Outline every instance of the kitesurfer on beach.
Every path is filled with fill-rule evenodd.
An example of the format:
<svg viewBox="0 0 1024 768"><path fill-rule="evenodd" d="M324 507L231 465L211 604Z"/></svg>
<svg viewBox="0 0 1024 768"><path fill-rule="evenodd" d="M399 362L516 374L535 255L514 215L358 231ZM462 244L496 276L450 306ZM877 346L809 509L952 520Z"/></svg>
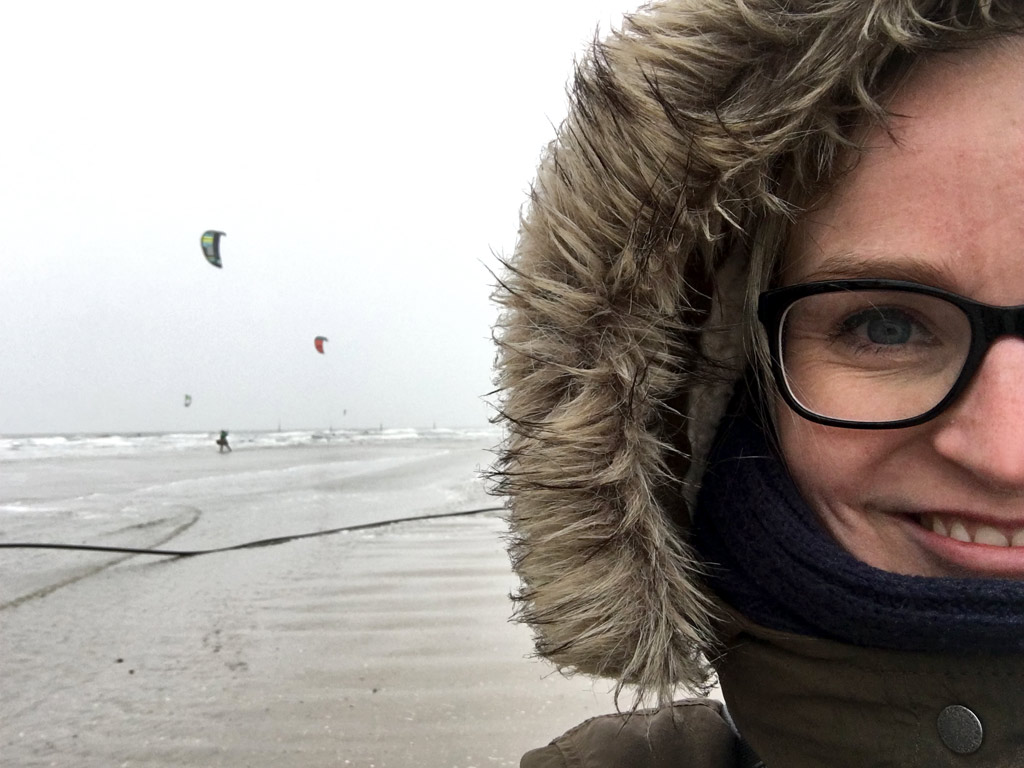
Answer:
<svg viewBox="0 0 1024 768"><path fill-rule="evenodd" d="M219 452L229 452L232 450L228 441L228 430L221 430L219 437L216 442L219 447Z"/></svg>
<svg viewBox="0 0 1024 768"><path fill-rule="evenodd" d="M583 58L573 80L570 111L539 168L514 254L496 295L504 310L497 328L501 420L507 431L495 469L496 491L509 499L519 618L533 627L537 651L563 670L610 678L658 707L589 721L522 758L523 768L721 767L832 768L1024 765L1024 202L1024 6L1017 0L667 0L647 6ZM671 702L680 687L694 691L719 681L726 704L700 697Z"/></svg>

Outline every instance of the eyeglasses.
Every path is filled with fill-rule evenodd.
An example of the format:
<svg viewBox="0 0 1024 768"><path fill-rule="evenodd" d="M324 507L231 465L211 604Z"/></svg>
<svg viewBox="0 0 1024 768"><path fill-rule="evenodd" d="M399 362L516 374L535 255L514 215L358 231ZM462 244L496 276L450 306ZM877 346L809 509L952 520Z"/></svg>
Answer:
<svg viewBox="0 0 1024 768"><path fill-rule="evenodd" d="M801 416L820 424L861 429L908 427L926 422L941 413L965 390L994 340L1007 335L1024 336L1024 306L994 307L940 289L905 281L877 279L857 279L806 283L768 291L759 296L758 317L768 334L774 377L786 403Z"/></svg>

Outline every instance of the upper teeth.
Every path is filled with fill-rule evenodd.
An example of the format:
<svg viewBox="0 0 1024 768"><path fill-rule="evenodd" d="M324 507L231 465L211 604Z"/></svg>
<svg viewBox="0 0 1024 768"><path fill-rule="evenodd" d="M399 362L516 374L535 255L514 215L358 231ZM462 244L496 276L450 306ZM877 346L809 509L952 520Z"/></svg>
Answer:
<svg viewBox="0 0 1024 768"><path fill-rule="evenodd" d="M953 517L942 517L935 515L925 515L922 520L924 526L939 535L957 540L961 542L1003 547L1024 547L1024 528L1005 529L1001 530L989 525L974 523Z"/></svg>

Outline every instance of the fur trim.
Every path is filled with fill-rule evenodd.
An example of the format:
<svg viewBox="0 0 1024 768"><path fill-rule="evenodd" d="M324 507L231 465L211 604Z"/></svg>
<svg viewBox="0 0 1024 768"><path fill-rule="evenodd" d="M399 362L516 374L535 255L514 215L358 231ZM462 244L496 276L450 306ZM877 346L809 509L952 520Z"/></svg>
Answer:
<svg viewBox="0 0 1024 768"><path fill-rule="evenodd" d="M500 421L508 430L494 470L494 492L507 497L512 531L510 554L522 582L517 617L534 628L537 652L562 669L609 677L666 701L677 684L697 688L709 679L705 658L713 642L713 613L686 539L694 481L686 479L691 467L699 466L721 407L707 408L738 376L746 360L708 350L738 348L751 253L781 247L794 208L830 180L854 125L885 118L880 103L913 54L963 45L1022 22L1021 3L1008 0L677 0L649 6L592 49L576 69L569 113L538 170L517 247L495 294L504 311L496 329ZM729 295L716 297L719 274L728 259L740 275ZM708 341L712 333L725 335L726 343ZM714 304L720 317L710 328Z"/></svg>

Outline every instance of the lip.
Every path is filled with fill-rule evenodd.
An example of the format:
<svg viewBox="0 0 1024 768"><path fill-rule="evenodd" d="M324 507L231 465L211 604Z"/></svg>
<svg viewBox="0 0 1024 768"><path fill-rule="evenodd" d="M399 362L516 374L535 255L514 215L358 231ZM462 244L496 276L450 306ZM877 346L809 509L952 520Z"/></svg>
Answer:
<svg viewBox="0 0 1024 768"><path fill-rule="evenodd" d="M1010 525L1005 522L997 523L970 516L946 512L908 514L904 518L916 542L935 559L944 564L957 575L981 578L1024 579L1024 546L1013 547L961 541L936 533L922 525L921 520L935 515L963 520L974 526L988 526L999 529L1024 528L1024 524Z"/></svg>

